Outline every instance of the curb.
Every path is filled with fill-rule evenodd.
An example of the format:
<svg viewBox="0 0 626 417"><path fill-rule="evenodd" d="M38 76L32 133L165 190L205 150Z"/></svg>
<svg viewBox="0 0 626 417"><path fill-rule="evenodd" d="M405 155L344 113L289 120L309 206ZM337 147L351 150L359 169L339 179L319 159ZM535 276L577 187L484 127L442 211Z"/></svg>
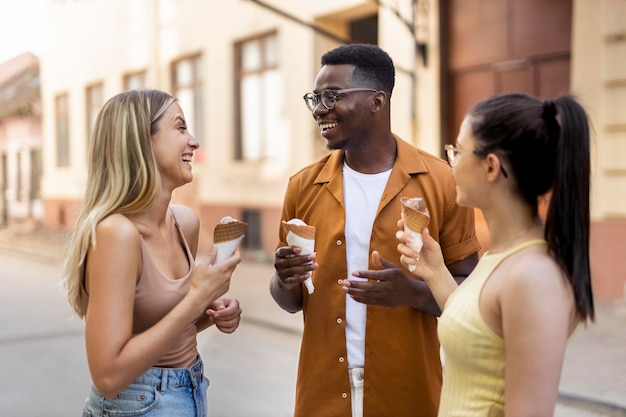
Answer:
<svg viewBox="0 0 626 417"><path fill-rule="evenodd" d="M261 327L266 329L288 334L302 336L302 331L296 328L286 325L281 324L271 320L266 320L251 316L247 316L243 315L241 319L242 323L246 323L254 326Z"/></svg>
<svg viewBox="0 0 626 417"><path fill-rule="evenodd" d="M13 254L32 260L50 265L58 265L63 261L63 257L59 255L55 254L46 253L44 250L40 252L35 249L31 248L25 248L18 246L12 246L4 242L0 242L0 251Z"/></svg>
<svg viewBox="0 0 626 417"><path fill-rule="evenodd" d="M624 406L599 400L589 398L574 394L567 393L559 391L557 401L560 404L587 411L599 414L603 416L612 417L626 417L626 407Z"/></svg>

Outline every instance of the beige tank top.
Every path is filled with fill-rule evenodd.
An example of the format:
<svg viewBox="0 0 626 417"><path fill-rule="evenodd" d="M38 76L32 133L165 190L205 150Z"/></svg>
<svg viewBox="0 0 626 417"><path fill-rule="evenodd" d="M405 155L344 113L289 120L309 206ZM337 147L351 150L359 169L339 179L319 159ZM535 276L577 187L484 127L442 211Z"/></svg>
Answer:
<svg viewBox="0 0 626 417"><path fill-rule="evenodd" d="M190 288L192 276L195 269L195 262L180 226L172 212L177 232L184 248L189 265L189 270L183 277L172 279L165 277L158 269L150 255L142 236L141 245L142 269L141 274L136 286L134 303L133 330L134 335L141 333L156 324L182 300ZM164 354L154 366L169 368L179 368L188 367L196 361L198 355L197 350L197 331L195 322L190 324L176 340L169 350ZM88 309L89 296L83 285L83 311Z"/></svg>
<svg viewBox="0 0 626 417"><path fill-rule="evenodd" d="M195 263L179 224L174 217L175 224L180 240L184 247L189 264L189 270L185 276L175 279L167 278L159 271L148 251L145 242L141 238L142 264L141 275L136 287L135 294L133 325L133 334L138 334L150 328L160 320L176 306L186 295L191 285L191 278L195 269ZM195 323L191 323L177 339L169 350L154 366L160 367L177 368L186 367L194 363L197 358L197 343L196 338L197 332Z"/></svg>

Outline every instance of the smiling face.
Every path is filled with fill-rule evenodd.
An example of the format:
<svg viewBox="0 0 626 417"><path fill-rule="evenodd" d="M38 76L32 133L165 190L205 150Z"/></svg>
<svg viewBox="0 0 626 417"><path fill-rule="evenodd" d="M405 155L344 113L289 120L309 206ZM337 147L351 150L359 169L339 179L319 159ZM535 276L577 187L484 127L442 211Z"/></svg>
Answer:
<svg viewBox="0 0 626 417"><path fill-rule="evenodd" d="M189 133L182 109L178 103L174 102L167 108L158 124L157 130L151 137L152 146L155 157L165 185L170 185L172 189L190 182L193 178L191 163L194 151L199 148L199 142Z"/></svg>
<svg viewBox="0 0 626 417"><path fill-rule="evenodd" d="M359 91L339 95L336 99L336 106L330 110L326 109L321 103L316 106L312 113L320 129L320 133L327 141L327 148L332 149L341 149L348 150L352 147L359 145L367 135L371 121L372 97L375 92L367 91ZM356 86L351 83L353 65L325 65L320 70L316 78L313 92L318 93L325 89L338 90L359 87L370 87L368 86Z"/></svg>

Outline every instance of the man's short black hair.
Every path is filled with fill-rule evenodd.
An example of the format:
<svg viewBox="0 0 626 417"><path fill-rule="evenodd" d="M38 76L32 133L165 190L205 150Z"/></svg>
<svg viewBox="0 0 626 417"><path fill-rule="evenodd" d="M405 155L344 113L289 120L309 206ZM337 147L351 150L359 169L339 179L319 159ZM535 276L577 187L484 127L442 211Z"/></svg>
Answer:
<svg viewBox="0 0 626 417"><path fill-rule="evenodd" d="M370 44L346 44L338 47L325 53L321 58L321 65L352 65L354 68L351 81L355 87L369 87L384 91L391 96L395 81L395 68L392 60L388 54L378 46Z"/></svg>

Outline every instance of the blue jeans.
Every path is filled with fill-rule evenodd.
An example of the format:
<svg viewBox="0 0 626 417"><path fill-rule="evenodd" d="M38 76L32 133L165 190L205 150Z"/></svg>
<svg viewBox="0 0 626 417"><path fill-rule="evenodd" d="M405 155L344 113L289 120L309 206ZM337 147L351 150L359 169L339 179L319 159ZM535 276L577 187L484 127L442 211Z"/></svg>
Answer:
<svg viewBox="0 0 626 417"><path fill-rule="evenodd" d="M107 399L92 385L83 412L83 417L125 417L132 416L155 417L207 417L207 403L206 394L209 383L208 379L204 377L202 361L199 356L197 361L191 366L187 368L161 368L153 367L137 379L122 392L112 399Z"/></svg>

